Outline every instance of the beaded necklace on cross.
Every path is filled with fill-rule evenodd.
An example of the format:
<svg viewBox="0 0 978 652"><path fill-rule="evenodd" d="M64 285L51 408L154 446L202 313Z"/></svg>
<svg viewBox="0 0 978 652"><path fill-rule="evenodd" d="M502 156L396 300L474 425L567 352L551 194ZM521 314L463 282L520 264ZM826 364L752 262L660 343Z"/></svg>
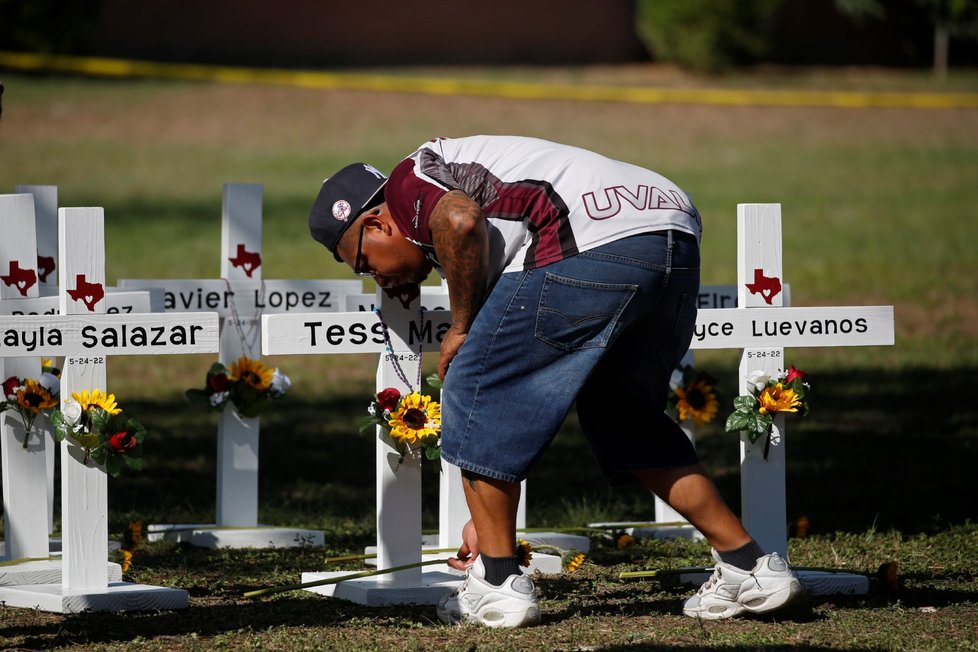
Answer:
<svg viewBox="0 0 978 652"><path fill-rule="evenodd" d="M374 311L378 318L382 330L382 334L386 350L389 355L388 358L396 375L399 379L408 389L409 393L413 393L415 390L400 364L399 360L393 349L392 342L387 324L384 320L380 308L375 307ZM418 355L417 390L420 393L421 385L421 361L422 345L419 337ZM421 322L423 322L424 316L424 308L419 308L419 317Z"/></svg>

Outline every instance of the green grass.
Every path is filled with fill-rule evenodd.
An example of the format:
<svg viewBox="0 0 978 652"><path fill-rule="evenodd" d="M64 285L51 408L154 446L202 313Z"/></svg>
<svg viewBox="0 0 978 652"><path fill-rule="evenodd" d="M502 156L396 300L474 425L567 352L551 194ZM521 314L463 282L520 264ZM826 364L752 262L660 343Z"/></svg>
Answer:
<svg viewBox="0 0 978 652"><path fill-rule="evenodd" d="M902 584L892 593L874 579L870 596L813 598L776 617L701 624L681 616L679 606L690 589L658 580L619 582L619 571L707 563L709 550L699 542L644 542L629 551L611 550L596 540L592 562L574 576L543 577L544 625L528 632L498 632L438 627L430 607L367 608L296 592L252 603L240 594L255 587L297 582L301 571L321 569L323 556L357 552L374 539L373 441L355 432L373 383L375 361L368 356L279 357L272 360L296 381L290 397L262 420L260 518L263 522L319 528L327 534L325 550L205 551L165 543L139 547L128 580L188 589L192 609L179 613L58 615L0 608L0 646L21 648L278 649L660 649L977 649L978 595L973 560L978 552L973 462L978 456L978 408L969 393L978 368L978 213L978 111L853 110L596 104L226 86L149 81L107 81L5 74L4 116L0 126L0 192L22 183L58 184L61 204L105 206L108 278L218 276L221 184L229 180L264 183L264 278L347 278L307 235L305 215L322 178L353 159L387 168L430 136L515 132L563 141L654 168L689 190L705 216L704 283L735 283L737 202L782 202L785 274L796 305L884 304L896 306L897 345L889 348L789 350L789 361L811 372L813 413L789 428L787 469L789 522L805 515L811 523L809 536L788 543L794 564L847 568L872 575L883 561L898 560ZM110 480L110 530L116 537L132 519L150 522L206 521L214 517L216 419L185 407L182 390L201 383L211 356L113 358L109 363L109 388L150 431L145 471ZM575 526L597 518L649 519L653 501L636 487L606 487L572 416L530 479L528 501L530 526ZM808 71L792 77L778 70L706 80L677 75L674 70L606 69L469 71L464 74L549 81L893 90L936 90L924 76L880 71ZM736 441L712 423L697 434L701 457L731 506L739 508L739 455ZM737 352L698 353L697 366L719 376L725 410L737 381ZM429 473L424 486L424 527L436 525L435 481ZM970 72L952 76L948 90L974 90L976 77Z"/></svg>

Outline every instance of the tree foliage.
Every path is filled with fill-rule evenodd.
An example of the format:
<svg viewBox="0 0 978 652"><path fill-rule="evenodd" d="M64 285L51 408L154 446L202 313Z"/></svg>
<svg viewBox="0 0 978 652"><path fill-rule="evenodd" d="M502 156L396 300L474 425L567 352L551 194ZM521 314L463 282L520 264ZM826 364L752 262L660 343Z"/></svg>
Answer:
<svg viewBox="0 0 978 652"><path fill-rule="evenodd" d="M768 53L777 14L783 0L725 0L721 3L710 0L638 0L636 4L636 28L639 35L656 60L675 63L697 71L716 72L732 66L752 63L760 60Z"/></svg>

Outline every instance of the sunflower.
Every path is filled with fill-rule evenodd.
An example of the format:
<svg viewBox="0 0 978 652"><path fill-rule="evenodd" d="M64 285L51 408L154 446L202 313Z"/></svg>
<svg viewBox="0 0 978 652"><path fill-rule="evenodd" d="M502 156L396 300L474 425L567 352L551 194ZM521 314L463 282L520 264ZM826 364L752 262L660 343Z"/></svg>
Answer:
<svg viewBox="0 0 978 652"><path fill-rule="evenodd" d="M635 537L627 533L620 533L616 538L616 548L619 550L625 550L634 546L636 541Z"/></svg>
<svg viewBox="0 0 978 652"><path fill-rule="evenodd" d="M241 381L257 390L262 391L269 389L274 372L274 370L263 365L260 361L251 359L246 357L242 357L232 364L230 369L229 380L234 381Z"/></svg>
<svg viewBox="0 0 978 652"><path fill-rule="evenodd" d="M520 567L529 567L530 562L532 559L532 546L526 539L518 539L517 541L516 552L517 562Z"/></svg>
<svg viewBox="0 0 978 652"><path fill-rule="evenodd" d="M793 389L785 389L782 383L778 383L774 385L770 385L764 389L758 397L760 405L758 412L761 414L772 414L778 412L797 412L798 408L801 404L801 400Z"/></svg>
<svg viewBox="0 0 978 652"><path fill-rule="evenodd" d="M695 425L700 427L713 420L718 410L718 403L713 385L703 380L698 380L684 388L680 387L675 388L675 393L679 400L676 405L679 421L684 421L691 418Z"/></svg>
<svg viewBox="0 0 978 652"><path fill-rule="evenodd" d="M567 562L567 572L572 573L577 571L584 562L586 558L585 554L581 553L575 553Z"/></svg>
<svg viewBox="0 0 978 652"><path fill-rule="evenodd" d="M433 437L437 437L440 430L440 404L431 400L429 396L423 396L415 391L403 397L396 411L392 413L389 422L391 430L390 435L395 441L410 444Z"/></svg>
<svg viewBox="0 0 978 652"><path fill-rule="evenodd" d="M80 404L83 412L87 412L91 408L98 407L104 409L108 414L113 415L121 413L121 408L118 408L114 394L103 393L100 389L96 388L90 394L88 390L84 390L80 393L72 393L72 398Z"/></svg>
<svg viewBox="0 0 978 652"><path fill-rule="evenodd" d="M30 412L36 416L43 409L53 408L57 406L57 402L48 390L43 387L34 379L27 379L22 387L16 393L18 403L22 409Z"/></svg>

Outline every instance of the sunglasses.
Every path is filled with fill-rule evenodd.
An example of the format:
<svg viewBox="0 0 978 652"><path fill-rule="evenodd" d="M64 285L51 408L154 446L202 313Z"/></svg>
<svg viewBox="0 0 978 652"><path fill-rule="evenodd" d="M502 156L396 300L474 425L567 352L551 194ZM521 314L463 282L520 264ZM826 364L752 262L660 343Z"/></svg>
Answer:
<svg viewBox="0 0 978 652"><path fill-rule="evenodd" d="M365 223L361 218L361 223L354 268L354 274L361 277L374 277L375 273L371 271L364 271L361 264L363 236L364 234Z"/></svg>

